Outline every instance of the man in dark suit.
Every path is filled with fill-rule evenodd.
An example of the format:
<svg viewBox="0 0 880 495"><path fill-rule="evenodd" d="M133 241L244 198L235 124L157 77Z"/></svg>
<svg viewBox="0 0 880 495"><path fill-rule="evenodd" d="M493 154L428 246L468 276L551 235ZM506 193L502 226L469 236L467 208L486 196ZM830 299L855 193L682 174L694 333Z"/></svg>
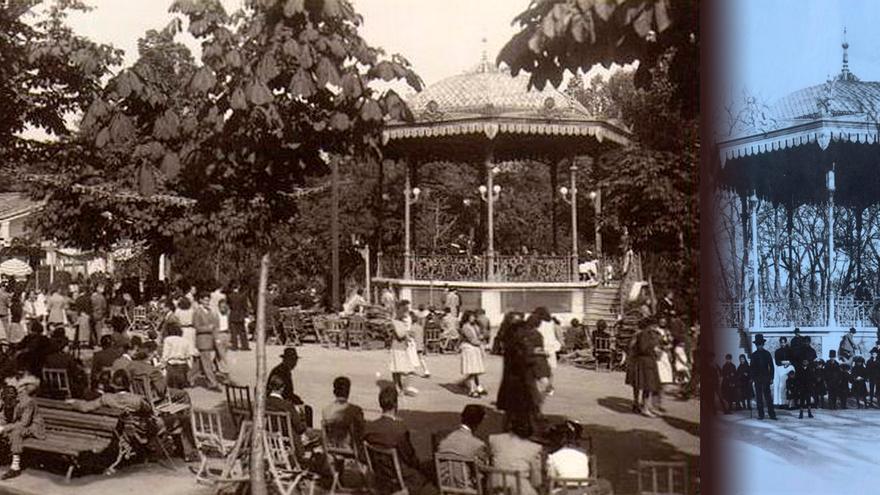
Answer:
<svg viewBox="0 0 880 495"><path fill-rule="evenodd" d="M102 371L106 369L109 370L113 364L122 354L122 350L117 347L113 346L112 337L109 335L102 335L100 339L101 350L95 352L92 358L91 372L92 386L97 387L97 381Z"/></svg>
<svg viewBox="0 0 880 495"><path fill-rule="evenodd" d="M461 424L459 428L453 431L440 442L437 448L437 453L452 454L475 460L489 466L489 455L486 443L474 435L485 416L485 410L482 405L468 404L461 413Z"/></svg>
<svg viewBox="0 0 880 495"><path fill-rule="evenodd" d="M71 397L76 398L84 398L88 387L88 379L80 361L67 352L68 340L65 335L63 328L57 328L53 333L51 340L53 348L53 352L47 355L43 364L43 369L62 369L66 371L69 383Z"/></svg>
<svg viewBox="0 0 880 495"><path fill-rule="evenodd" d="M365 426L364 414L362 408L348 402L350 393L351 381L347 377L341 376L334 380L333 385L334 401L322 410L323 426L327 431L329 440L333 441L335 445L353 448L361 443Z"/></svg>
<svg viewBox="0 0 880 495"><path fill-rule="evenodd" d="M245 319L249 311L249 301L246 294L242 292L240 283L236 282L232 286L227 297L227 301L230 310L229 315L229 328L231 335L230 349L237 350L249 351L248 336L245 327Z"/></svg>
<svg viewBox="0 0 880 495"><path fill-rule="evenodd" d="M410 494L432 493L433 489L423 471L412 444L409 430L403 422L397 417L398 397L396 389L392 385L382 389L379 394L379 402L383 414L377 419L367 424L365 430L364 441L370 445L386 449L395 449L401 464L403 479ZM376 482L382 493L392 493L400 490L395 480L377 478Z"/></svg>
<svg viewBox="0 0 880 495"><path fill-rule="evenodd" d="M302 409L301 413L308 427L313 427L313 412L311 406L305 405L303 400L294 392L292 373L298 362L298 353L296 347L286 347L281 357L283 361L272 369L267 379L270 380L274 377L278 377L283 385L281 392L281 397Z"/></svg>
<svg viewBox="0 0 880 495"><path fill-rule="evenodd" d="M266 400L266 411L286 412L291 420L291 425L294 431L289 434L293 442L291 455L295 457L301 466L306 462L305 450L301 435L306 433L307 428L303 421L300 413L293 404L293 403L283 397L284 384L281 378L277 376L270 376L267 386L268 396Z"/></svg>
<svg viewBox="0 0 880 495"><path fill-rule="evenodd" d="M773 405L773 398L770 390L774 377L774 365L773 358L768 351L763 348L766 341L761 333L755 335L754 343L757 349L751 354L750 365L757 400L758 420L764 419L764 407L766 402L769 417L773 420L777 419Z"/></svg>

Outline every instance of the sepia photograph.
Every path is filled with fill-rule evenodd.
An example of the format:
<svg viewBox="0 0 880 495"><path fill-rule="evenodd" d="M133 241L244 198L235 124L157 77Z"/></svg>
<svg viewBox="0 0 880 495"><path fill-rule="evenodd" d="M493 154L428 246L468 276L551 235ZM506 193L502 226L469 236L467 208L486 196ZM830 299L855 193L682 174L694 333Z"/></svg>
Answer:
<svg viewBox="0 0 880 495"><path fill-rule="evenodd" d="M745 58L806 62L798 81L732 78L756 96L729 101L729 132L701 150L701 14L698 0L0 0L0 492L17 495L92 494L246 494L697 495L712 492L701 478L701 361L706 362L700 305L712 303L726 325L719 349L748 357L711 368L709 396L738 455L775 457L772 436L766 445L754 438L795 420L798 406L834 434L778 432L844 448L843 437L870 414L876 390L872 294L878 290L869 152L878 138L870 102L877 92L870 80L869 18L825 19L823 37L792 35L791 44L811 43L807 57L794 58L769 37ZM720 157L715 210L725 219L713 225L723 299L701 298L700 156L709 149ZM823 406L793 384L791 400L758 399L754 418L744 407L789 376L792 383L821 376L800 358L834 361L838 385L853 380L850 395L835 388ZM754 423L766 404L772 423ZM799 325L787 348L779 342ZM751 9L736 22L750 24Z"/></svg>
<svg viewBox="0 0 880 495"><path fill-rule="evenodd" d="M836 493L843 489L866 493L874 492L872 481L880 472L871 450L878 435L880 320L878 261L878 208L880 189L876 171L880 97L880 66L873 27L880 18L880 4L867 1L741 1L725 9L723 65L716 122L712 247L713 266L714 352L710 354L711 396L705 396L715 428L711 435L726 475L722 483L730 494L807 494Z"/></svg>

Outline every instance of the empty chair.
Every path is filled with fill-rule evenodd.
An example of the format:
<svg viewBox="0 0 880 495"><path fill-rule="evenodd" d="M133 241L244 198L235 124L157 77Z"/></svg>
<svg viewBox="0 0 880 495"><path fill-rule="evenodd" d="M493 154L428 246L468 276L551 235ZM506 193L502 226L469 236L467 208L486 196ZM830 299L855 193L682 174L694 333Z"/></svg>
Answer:
<svg viewBox="0 0 880 495"><path fill-rule="evenodd" d="M686 461L655 461L639 460L637 464L638 490L638 495L688 495L688 474Z"/></svg>
<svg viewBox="0 0 880 495"><path fill-rule="evenodd" d="M68 399L72 397L71 389L68 374L66 369L44 368L42 371L42 376L44 385L52 396L58 398Z"/></svg>
<svg viewBox="0 0 880 495"><path fill-rule="evenodd" d="M250 388L243 386L238 386L227 383L225 389L228 409L235 425L237 429L243 420L251 420L253 415L253 407L251 399Z"/></svg>
<svg viewBox="0 0 880 495"><path fill-rule="evenodd" d="M409 495L409 492L404 481L400 462L396 449L386 449L371 445L367 442L364 442L364 450L370 474L370 486L372 493L379 495Z"/></svg>
<svg viewBox="0 0 880 495"><path fill-rule="evenodd" d="M234 446L234 441L225 439L223 434L221 417L218 412L192 408L191 413L191 422L196 448L200 457L200 465L196 474L197 480L206 479L208 459L209 455L218 455L226 458Z"/></svg>
<svg viewBox="0 0 880 495"><path fill-rule="evenodd" d="M594 339L594 346L593 353L595 360L595 368L598 372L601 360L607 362L607 369L610 371L613 365L613 361L614 351L611 337L604 337L596 336Z"/></svg>

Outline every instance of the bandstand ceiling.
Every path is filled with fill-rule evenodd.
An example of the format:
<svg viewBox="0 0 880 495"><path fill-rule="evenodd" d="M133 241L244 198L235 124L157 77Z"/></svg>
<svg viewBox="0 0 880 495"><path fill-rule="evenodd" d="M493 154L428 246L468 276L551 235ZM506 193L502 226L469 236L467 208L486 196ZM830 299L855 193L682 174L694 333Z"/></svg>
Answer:
<svg viewBox="0 0 880 495"><path fill-rule="evenodd" d="M415 122L390 122L383 134L385 157L421 162L444 160L464 162L482 162L491 148L493 161L525 159L544 160L599 153L610 147L628 144L630 132L617 121L592 115L576 100L548 85L542 90L528 88L529 76L523 73L513 78L508 72L496 68L485 60L476 70L448 78L430 86L407 101Z"/></svg>

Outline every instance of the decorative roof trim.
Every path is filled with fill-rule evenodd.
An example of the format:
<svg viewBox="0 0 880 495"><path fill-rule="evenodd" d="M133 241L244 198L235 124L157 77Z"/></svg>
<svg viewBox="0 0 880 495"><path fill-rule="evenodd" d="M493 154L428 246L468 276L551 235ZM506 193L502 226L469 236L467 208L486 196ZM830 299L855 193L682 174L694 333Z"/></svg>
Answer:
<svg viewBox="0 0 880 495"><path fill-rule="evenodd" d="M428 138L467 134L483 134L490 140L501 134L565 135L570 136L593 136L600 142L606 139L621 145L628 145L630 141L630 136L628 132L601 121L587 122L558 121L550 122L522 121L471 121L437 123L420 125L389 126L383 132L383 145L393 140L420 138Z"/></svg>
<svg viewBox="0 0 880 495"><path fill-rule="evenodd" d="M832 141L840 141L867 144L878 144L878 125L861 122L847 122L832 120L818 120L805 123L759 135L755 135L718 143L720 159L722 168L726 165L726 160L771 152L815 143L821 150L826 150Z"/></svg>

